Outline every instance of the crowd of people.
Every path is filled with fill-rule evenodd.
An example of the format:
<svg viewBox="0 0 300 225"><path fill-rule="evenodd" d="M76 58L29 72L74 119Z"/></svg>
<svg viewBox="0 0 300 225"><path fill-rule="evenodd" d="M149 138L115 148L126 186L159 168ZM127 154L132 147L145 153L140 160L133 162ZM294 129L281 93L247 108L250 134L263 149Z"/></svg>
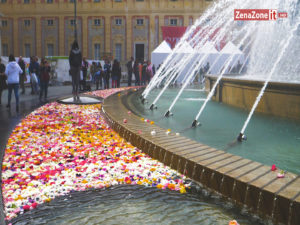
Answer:
<svg viewBox="0 0 300 225"><path fill-rule="evenodd" d="M92 84L95 84L96 90L103 89L115 88L120 87L121 80L122 76L122 71L120 63L116 58L111 65L111 61L107 60L104 61L103 67L100 62L93 61L90 67L85 57L83 57L78 45L77 41L74 41L71 49L69 57L70 71L69 71L72 78L72 84L73 88L72 92L74 100L75 101L80 99L79 94L80 91L90 91L92 86L87 84L88 70L90 73L90 80ZM135 82L135 86L143 85L147 85L155 73L155 66L149 61L140 60L136 60L132 57L126 64L128 76L128 86L132 86L133 76L134 74ZM111 87L109 82L111 79Z"/></svg>
<svg viewBox="0 0 300 225"><path fill-rule="evenodd" d="M16 105L16 111L19 111L19 88L21 87L22 91L21 94L25 94L25 84L23 84L27 81L26 70L26 65L21 55L19 58L17 63L14 55L10 54L8 58L8 63L6 66L2 63L0 57L0 105L1 105L2 95L3 89L8 89L8 101L6 107L10 109L11 107L11 97L13 90L15 95ZM47 101L48 88L50 77L50 66L44 57L41 59L41 63L38 63L38 58L34 56L30 58L29 70L31 89L31 94L39 94L40 101Z"/></svg>
<svg viewBox="0 0 300 225"><path fill-rule="evenodd" d="M78 45L77 41L74 41L70 52L69 59L70 68L69 73L72 78L72 92L74 101L80 100L79 93L82 92L91 90L91 83L96 86L95 90L114 88L120 87L122 75L122 71L120 63L117 59L114 59L112 65L110 60L105 60L103 67L100 62L95 61L90 65L85 57L83 57ZM8 59L8 63L6 66L2 63L0 57L0 106L1 104L2 94L3 90L8 89L8 97L7 108L11 108L11 97L13 90L16 100L16 110L19 111L19 89L21 89L21 94L25 94L25 84L27 81L26 64L21 55L16 63L15 56L11 54ZM51 69L50 65L45 58L42 58L40 63L37 56L31 56L28 70L28 74L30 79L31 93L33 95L38 95L40 102L46 102L47 100ZM147 85L155 73L155 67L150 61L136 60L132 57L126 64L128 76L128 86L137 85L135 86ZM133 75L135 82L133 85ZM89 83L86 81L92 81Z"/></svg>

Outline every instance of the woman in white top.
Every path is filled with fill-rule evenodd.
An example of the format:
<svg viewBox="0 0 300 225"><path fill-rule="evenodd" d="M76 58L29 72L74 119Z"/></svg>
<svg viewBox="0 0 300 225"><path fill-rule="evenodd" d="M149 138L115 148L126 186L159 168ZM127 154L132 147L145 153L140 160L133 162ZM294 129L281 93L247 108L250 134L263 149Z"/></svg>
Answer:
<svg viewBox="0 0 300 225"><path fill-rule="evenodd" d="M11 54L9 57L9 62L6 67L5 73L7 77L8 89L8 101L7 108L10 108L11 98L12 90L14 90L15 97L16 101L16 110L18 113L19 109L19 75L23 73L22 69L20 67L16 61L15 62L15 57Z"/></svg>

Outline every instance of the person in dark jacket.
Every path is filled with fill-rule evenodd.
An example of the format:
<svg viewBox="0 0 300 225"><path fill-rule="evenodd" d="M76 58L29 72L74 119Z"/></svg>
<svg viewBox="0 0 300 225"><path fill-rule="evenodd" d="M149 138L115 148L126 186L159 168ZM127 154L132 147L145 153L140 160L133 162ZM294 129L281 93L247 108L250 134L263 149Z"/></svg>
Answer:
<svg viewBox="0 0 300 225"><path fill-rule="evenodd" d="M117 88L118 86L118 80L120 80L121 75L121 71L120 64L116 58L113 63L112 70L112 88Z"/></svg>
<svg viewBox="0 0 300 225"><path fill-rule="evenodd" d="M20 56L18 62L19 65L23 72L24 73L20 74L20 86L22 90L21 94L25 94L25 87L24 83L26 80L25 64L24 59L23 61L22 56Z"/></svg>
<svg viewBox="0 0 300 225"><path fill-rule="evenodd" d="M141 79L142 77L141 85L146 85L147 76L146 72L147 68L147 63L145 60L142 65L142 74Z"/></svg>
<svg viewBox="0 0 300 225"><path fill-rule="evenodd" d="M103 70L100 62L99 61L97 66L95 62L94 61L95 65L95 76L94 74L96 85L96 90L99 90L99 86L100 88L101 90L102 88L102 82Z"/></svg>
<svg viewBox="0 0 300 225"><path fill-rule="evenodd" d="M72 92L74 100L79 100L79 88L80 76L80 72L82 60L82 56L77 40L75 40L72 45L72 46L69 57L70 70L70 74L72 77L72 88L73 86Z"/></svg>
<svg viewBox="0 0 300 225"><path fill-rule="evenodd" d="M88 62L87 62L85 57L83 57L82 65L81 68L83 75L83 79L81 84L83 92L84 91L86 90L86 84L87 74L88 66L89 66Z"/></svg>
<svg viewBox="0 0 300 225"><path fill-rule="evenodd" d="M132 79L132 75L134 68L134 59L132 56L129 62L128 62L126 66L127 66L128 74L128 86L131 86Z"/></svg>
<svg viewBox="0 0 300 225"><path fill-rule="evenodd" d="M111 65L109 61L107 60L105 61L104 70L104 78L103 76L104 83L104 87L105 89L109 89L109 82L111 71Z"/></svg>
<svg viewBox="0 0 300 225"><path fill-rule="evenodd" d="M40 72L38 60L35 56L32 56L31 59L29 67L30 78L32 91L31 94L38 94L38 89L39 77L39 70Z"/></svg>
<svg viewBox="0 0 300 225"><path fill-rule="evenodd" d="M138 62L139 61L135 60L134 65L133 72L134 70L135 80L135 84L136 86L140 85L139 72Z"/></svg>
<svg viewBox="0 0 300 225"><path fill-rule="evenodd" d="M49 74L51 69L49 64L48 63L45 58L42 58L40 66L40 87L41 87L39 99L40 99L41 102L44 93L44 101L47 101L47 95L49 82L50 78L50 74Z"/></svg>
<svg viewBox="0 0 300 225"><path fill-rule="evenodd" d="M7 79L5 73L5 69L6 69L5 65L1 63L1 56L0 59L0 104L1 106L2 91L5 89L7 89L7 85L6 80Z"/></svg>

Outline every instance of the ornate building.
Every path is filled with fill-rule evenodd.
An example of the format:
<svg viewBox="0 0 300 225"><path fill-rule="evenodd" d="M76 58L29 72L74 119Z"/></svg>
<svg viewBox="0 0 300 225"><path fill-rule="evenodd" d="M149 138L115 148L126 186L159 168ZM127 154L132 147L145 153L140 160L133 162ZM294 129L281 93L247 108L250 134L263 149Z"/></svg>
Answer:
<svg viewBox="0 0 300 225"><path fill-rule="evenodd" d="M77 0L77 20L78 40L83 52L83 55L92 59L98 59L110 55L124 62L130 57L150 59L151 51L163 40L161 26L189 26L201 15L211 2L211 0ZM16 56L20 55L27 56L33 55L42 56L65 56L69 54L71 44L74 39L74 0L0 0L0 11L3 15L1 23L2 27L1 37L2 43L2 55L7 55L13 52Z"/></svg>

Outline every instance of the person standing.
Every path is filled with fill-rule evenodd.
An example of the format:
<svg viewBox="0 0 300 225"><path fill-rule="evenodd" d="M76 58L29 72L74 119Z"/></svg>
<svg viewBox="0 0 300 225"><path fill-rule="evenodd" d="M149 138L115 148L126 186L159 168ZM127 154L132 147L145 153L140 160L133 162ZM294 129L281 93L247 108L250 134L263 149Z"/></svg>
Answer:
<svg viewBox="0 0 300 225"><path fill-rule="evenodd" d="M96 90L99 90L99 86L101 90L102 88L102 76L103 72L102 67L100 61L96 67L95 78L96 86Z"/></svg>
<svg viewBox="0 0 300 225"><path fill-rule="evenodd" d="M25 63L23 59L22 60L22 56L20 56L18 62L19 65L23 72L20 76L20 86L22 90L21 94L25 94L25 87L24 83L27 79L26 78L26 72Z"/></svg>
<svg viewBox="0 0 300 225"><path fill-rule="evenodd" d="M37 60L38 60L34 55L33 57L32 55L31 60L29 67L30 76L32 89L32 93L30 94L38 94L39 75L39 64Z"/></svg>
<svg viewBox="0 0 300 225"><path fill-rule="evenodd" d="M83 75L82 86L82 90L85 91L86 89L86 84L87 74L88 66L88 62L87 62L85 57L83 57L81 70L82 70Z"/></svg>
<svg viewBox="0 0 300 225"><path fill-rule="evenodd" d="M135 59L133 71L135 76L135 84L136 86L140 85L139 72L138 61L136 60Z"/></svg>
<svg viewBox="0 0 300 225"><path fill-rule="evenodd" d="M117 59L115 59L113 63L112 70L112 88L117 88L118 86L118 80L121 78L119 78L121 75L121 70L120 65Z"/></svg>
<svg viewBox="0 0 300 225"><path fill-rule="evenodd" d="M69 57L70 70L70 74L72 77L72 92L74 100L79 100L79 88L80 76L80 72L82 61L82 56L77 40L75 40L72 45L72 46Z"/></svg>
<svg viewBox="0 0 300 225"><path fill-rule="evenodd" d="M153 63L152 68L152 75L154 76L156 72L155 65Z"/></svg>
<svg viewBox="0 0 300 225"><path fill-rule="evenodd" d="M97 66L95 61L93 61L91 66L90 67L90 75L92 78L93 83L95 84L96 82L95 78L96 68Z"/></svg>
<svg viewBox="0 0 300 225"><path fill-rule="evenodd" d="M146 80L147 84L149 84L151 79L152 79L153 75L153 66L152 66L150 61L147 62L146 75Z"/></svg>
<svg viewBox="0 0 300 225"><path fill-rule="evenodd" d="M19 109L19 77L23 72L19 65L15 62L15 58L12 54L10 55L9 56L9 62L6 68L5 73L7 77L8 89L8 101L7 108L9 108L10 110L11 104L11 100L12 90L14 90L15 97L16 101L16 110L18 113Z"/></svg>
<svg viewBox="0 0 300 225"><path fill-rule="evenodd" d="M51 69L49 64L48 63L45 58L42 58L40 66L40 87L41 87L40 91L40 95L39 98L41 102L44 93L44 101L47 101L47 95L49 82L50 78L50 74L49 74Z"/></svg>
<svg viewBox="0 0 300 225"><path fill-rule="evenodd" d="M140 84L141 86L143 82L142 77L143 64L143 60L141 60L138 65L139 77Z"/></svg>
<svg viewBox="0 0 300 225"><path fill-rule="evenodd" d="M105 61L104 70L104 87L105 89L109 89L109 82L111 71L111 65L109 61L107 60Z"/></svg>
<svg viewBox="0 0 300 225"><path fill-rule="evenodd" d="M130 60L127 64L128 76L128 86L131 86L132 80L132 74L134 70L134 63L135 65L134 60L134 59L132 56Z"/></svg>
<svg viewBox="0 0 300 225"><path fill-rule="evenodd" d="M147 69L147 63L145 60L142 65L142 73L141 77L142 75L141 80L142 80L141 85L146 85L147 75L146 71Z"/></svg>
<svg viewBox="0 0 300 225"><path fill-rule="evenodd" d="M0 58L0 104L1 106L2 92L3 90L7 88L7 84L6 81L7 77L5 75L5 70L6 68L4 64L2 63L1 62L1 56Z"/></svg>

